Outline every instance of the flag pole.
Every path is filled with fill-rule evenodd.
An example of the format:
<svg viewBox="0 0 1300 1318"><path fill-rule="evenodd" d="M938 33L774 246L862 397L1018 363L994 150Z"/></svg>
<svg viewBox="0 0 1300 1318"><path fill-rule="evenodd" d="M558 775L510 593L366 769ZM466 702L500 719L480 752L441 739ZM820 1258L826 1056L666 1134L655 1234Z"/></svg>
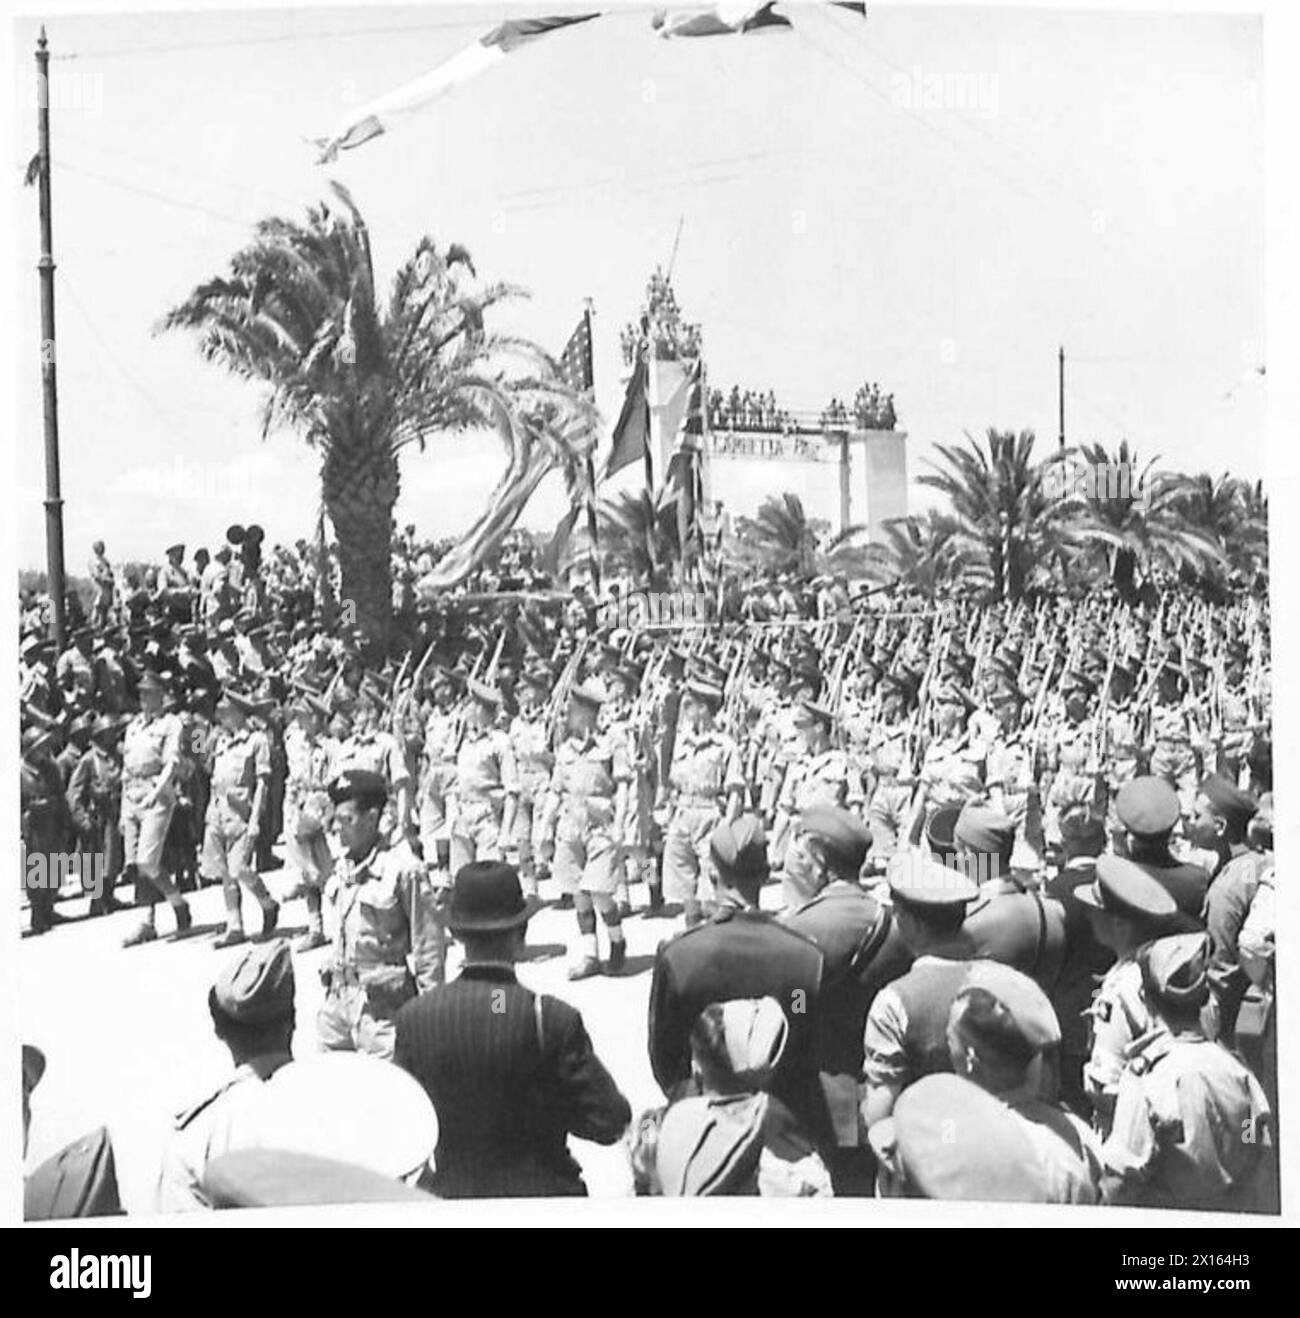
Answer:
<svg viewBox="0 0 1300 1318"><path fill-rule="evenodd" d="M40 317L46 483L45 511L46 517L47 579L54 643L60 654L66 643L64 550L59 448L55 348L54 279L55 264L52 253L51 184L48 54L46 33L43 25L37 42L36 59L38 83L38 180L40 236L40 257L38 263L41 296Z"/></svg>
<svg viewBox="0 0 1300 1318"><path fill-rule="evenodd" d="M590 550L589 562L594 592L599 597L601 590L598 533L598 521L596 507L596 481L593 446L587 457L588 499L587 509ZM592 321L593 317L592 299L588 297L584 301L584 324L585 328L583 372L587 392L594 397L594 378Z"/></svg>

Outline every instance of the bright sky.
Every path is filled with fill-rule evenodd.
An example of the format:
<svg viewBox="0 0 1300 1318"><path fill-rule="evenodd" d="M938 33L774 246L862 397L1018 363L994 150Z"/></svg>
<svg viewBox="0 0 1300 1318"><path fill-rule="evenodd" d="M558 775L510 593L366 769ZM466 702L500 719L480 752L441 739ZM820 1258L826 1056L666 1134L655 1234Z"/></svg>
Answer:
<svg viewBox="0 0 1300 1318"><path fill-rule="evenodd" d="M795 13L791 34L669 42L655 37L647 8L613 15L531 46L393 134L345 155L334 168L367 216L383 283L423 232L468 246L482 274L532 291L497 322L559 352L589 295L595 302L597 398L611 423L621 395L618 334L684 220L674 279L685 314L703 322L710 382L773 389L784 406L814 410L870 377L894 393L916 474L931 447L992 426L1035 429L1044 449L1056 439L1056 346L1067 347L1067 429L1072 440L1129 441L1172 467L1264 472L1263 165L1260 24L1252 17L873 8L868 22L825 6ZM300 214L327 181L304 138L327 134L345 110L428 70L508 16L551 8L521 7L313 10L51 20L53 71L59 385L68 568L83 572L93 538L105 538L112 558L156 557L173 538L214 545L232 521L260 521L272 542L312 534L318 501L315 458L292 435L259 440L257 391L203 362L187 336L151 337L151 325L198 282L217 274L264 214ZM502 466L494 437L439 441L406 462L399 516L432 536L465 528ZM39 375L33 346L30 370L20 372L19 564L44 561ZM18 344L38 342L36 192L17 188ZM524 516L526 526L553 526L563 495L551 481ZM36 25L20 23L14 49L27 87ZM10 163L20 173L35 132Z"/></svg>

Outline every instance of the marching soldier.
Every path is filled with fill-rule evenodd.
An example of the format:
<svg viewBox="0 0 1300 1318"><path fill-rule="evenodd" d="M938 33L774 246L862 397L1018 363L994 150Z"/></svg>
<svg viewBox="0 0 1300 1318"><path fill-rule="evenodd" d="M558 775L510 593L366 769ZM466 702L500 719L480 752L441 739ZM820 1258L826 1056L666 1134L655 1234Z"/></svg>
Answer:
<svg viewBox="0 0 1300 1318"><path fill-rule="evenodd" d="M285 793L285 831L287 858L303 886L308 915L308 932L296 948L302 953L326 945L322 919L322 895L333 866L327 835L330 819L329 787L335 778L332 746L322 730L328 718L328 707L318 697L308 694L289 708L293 719L285 735L287 770Z"/></svg>
<svg viewBox="0 0 1300 1318"><path fill-rule="evenodd" d="M419 785L419 836L423 855L449 882L450 876L449 825L449 799L454 788L459 719L455 707L455 690L450 672L438 671L432 682L432 707L427 716L424 732L423 769Z"/></svg>
<svg viewBox="0 0 1300 1318"><path fill-rule="evenodd" d="M1189 700L1184 696L1185 679L1182 668L1165 661L1160 671L1150 712L1150 773L1167 781L1178 794L1180 805L1189 811L1192 805L1200 775L1196 750L1197 732Z"/></svg>
<svg viewBox="0 0 1300 1318"><path fill-rule="evenodd" d="M605 924L610 945L606 973L617 974L626 962L626 943L615 895L622 864L621 848L632 772L623 742L598 730L601 692L579 685L571 691L567 734L557 751L541 829L543 859L551 862L562 893L572 894L580 939L580 955L567 974L572 981L601 974L596 917Z"/></svg>
<svg viewBox="0 0 1300 1318"><path fill-rule="evenodd" d="M132 868L138 882L137 901L142 887L148 895L145 920L123 943L127 947L156 940L155 894L160 894L174 910L178 935L182 935L192 927L191 908L162 868L162 858L176 798L176 780L183 752L181 723L174 714L162 712L166 688L161 678L147 671L137 684L141 710L129 723L124 734L121 821L124 866Z"/></svg>
<svg viewBox="0 0 1300 1318"><path fill-rule="evenodd" d="M517 688L519 708L509 727L509 738L517 769L519 789L511 851L518 856L518 872L525 897L536 897L538 892L537 853L545 797L555 760L551 747L551 732L546 715L548 698L555 679L550 669L540 663L520 673Z"/></svg>
<svg viewBox="0 0 1300 1318"><path fill-rule="evenodd" d="M445 962L445 935L423 867L406 844L386 845L379 828L389 794L385 780L373 771L347 770L331 785L330 796L341 853L326 887L326 899L335 914L333 951L322 973L327 993L317 1019L319 1041L326 1050L363 1051L390 1060L393 1054L395 1013L418 992L442 982Z"/></svg>
<svg viewBox="0 0 1300 1318"><path fill-rule="evenodd" d="M123 723L113 716L102 714L95 720L89 746L72 773L66 795L81 854L104 858L103 889L91 903L91 914L108 913L118 908L112 888L121 870L122 850L119 822L121 807L122 766L117 747L124 730Z"/></svg>
<svg viewBox="0 0 1300 1318"><path fill-rule="evenodd" d="M265 734L250 727L249 718L261 708L234 691L226 691L216 709L220 727L214 744L211 789L204 825L203 848L203 873L222 882L226 913L226 928L214 945L222 949L245 941L241 907L241 886L246 887L262 909L262 935L269 936L276 926L280 907L270 895L255 868L256 852L271 769L269 743Z"/></svg>
<svg viewBox="0 0 1300 1318"><path fill-rule="evenodd" d="M885 672L878 683L881 694L880 718L873 730L868 744L874 787L869 797L868 818L873 840L872 855L876 865L882 869L887 866L907 828L915 784L912 772L909 713L916 703L916 685L909 672Z"/></svg>
<svg viewBox="0 0 1300 1318"><path fill-rule="evenodd" d="M772 840L772 860L781 866L784 904L788 909L800 905L811 895L812 862L793 828L795 820L806 810L817 807L841 807L861 814L864 797L861 774L847 753L831 745L832 712L825 706L805 698L796 724L803 739L803 756L790 767L785 777L777 807L777 817Z"/></svg>
<svg viewBox="0 0 1300 1318"><path fill-rule="evenodd" d="M671 811L665 835L663 881L665 894L670 901L682 901L686 928L699 923L714 895L709 839L716 825L738 817L744 783L743 768L735 741L715 727L715 718L724 698L721 689L700 679L693 679L687 684L672 762L667 779L665 801Z"/></svg>
<svg viewBox="0 0 1300 1318"><path fill-rule="evenodd" d="M450 839L450 862L453 876L465 865L477 861L502 859L513 841L519 791L518 771L509 735L496 726L503 702L498 689L470 678L468 716L456 756L455 800Z"/></svg>

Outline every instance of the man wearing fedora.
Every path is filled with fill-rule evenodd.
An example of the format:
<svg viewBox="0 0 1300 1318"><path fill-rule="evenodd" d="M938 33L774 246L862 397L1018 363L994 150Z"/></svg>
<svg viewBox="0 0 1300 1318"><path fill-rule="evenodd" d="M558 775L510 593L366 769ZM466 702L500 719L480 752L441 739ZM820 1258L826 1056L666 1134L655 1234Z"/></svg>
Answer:
<svg viewBox="0 0 1300 1318"><path fill-rule="evenodd" d="M211 789L204 825L202 873L222 881L227 926L215 945L222 949L245 941L241 907L241 886L248 889L263 911L263 935L273 932L280 910L256 871L255 858L271 771L270 744L265 734L250 728L249 717L263 707L239 693L228 689L215 709L220 725L212 760Z"/></svg>
<svg viewBox="0 0 1300 1318"><path fill-rule="evenodd" d="M128 724L124 733L121 820L124 866L133 867L138 883L148 895L144 922L123 942L126 947L156 940L155 893L161 894L174 910L178 934L184 934L193 923L189 906L163 868L162 859L176 799L176 782L182 755L182 728L176 714L163 711L168 686L158 674L147 670L138 683L140 711Z"/></svg>
<svg viewBox="0 0 1300 1318"><path fill-rule="evenodd" d="M566 1147L569 1135L611 1146L622 1136L631 1119L630 1106L595 1053L579 1012L560 1000L535 994L518 983L514 969L535 902L524 897L516 870L502 862L469 863L455 874L447 921L465 952L463 970L456 980L423 993L397 1013L394 1059L423 1085L439 1116L439 1133L432 1189L442 1197L511 1197L583 1195L587 1191L579 1168Z"/></svg>

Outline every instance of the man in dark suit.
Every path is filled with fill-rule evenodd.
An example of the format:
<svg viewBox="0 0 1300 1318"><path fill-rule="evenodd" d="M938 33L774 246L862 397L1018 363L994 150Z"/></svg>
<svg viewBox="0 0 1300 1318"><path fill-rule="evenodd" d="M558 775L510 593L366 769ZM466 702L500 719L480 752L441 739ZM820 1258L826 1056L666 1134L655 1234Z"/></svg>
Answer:
<svg viewBox="0 0 1300 1318"><path fill-rule="evenodd" d="M437 1111L440 1132L431 1187L440 1197L513 1197L583 1195L587 1191L578 1166L566 1148L569 1135L607 1145L617 1142L631 1120L630 1106L595 1053L579 1012L560 1000L533 994L517 982L514 968L533 906L525 901L515 868L486 860L461 867L453 884L447 925L466 950L460 978L421 994L397 1012L394 1060L422 1083Z"/></svg>
<svg viewBox="0 0 1300 1318"><path fill-rule="evenodd" d="M766 837L757 816L747 815L716 828L710 839L710 851L717 870L718 909L714 917L663 943L656 956L650 992L648 1036L650 1063L656 1080L670 1100L686 1095L691 1075L690 1029L708 1004L743 998L772 997L780 1004L790 1025L789 1043L769 1090L787 1105L818 1144L830 1139L830 1123L819 1079L817 1030L824 962L822 951L802 934L780 924L773 914L759 909L759 892L769 872Z"/></svg>
<svg viewBox="0 0 1300 1318"><path fill-rule="evenodd" d="M873 841L869 829L852 811L825 806L804 811L797 825L813 867L809 882L817 895L783 917L784 924L811 939L823 951L825 966L818 1018L818 1058L822 1084L834 1130L834 1147L823 1151L836 1195L872 1195L875 1181L875 1161L860 1121L858 1085L863 1066L863 1040L866 1015L879 988L907 972L913 957L892 924L890 909L864 891L858 879Z"/></svg>

